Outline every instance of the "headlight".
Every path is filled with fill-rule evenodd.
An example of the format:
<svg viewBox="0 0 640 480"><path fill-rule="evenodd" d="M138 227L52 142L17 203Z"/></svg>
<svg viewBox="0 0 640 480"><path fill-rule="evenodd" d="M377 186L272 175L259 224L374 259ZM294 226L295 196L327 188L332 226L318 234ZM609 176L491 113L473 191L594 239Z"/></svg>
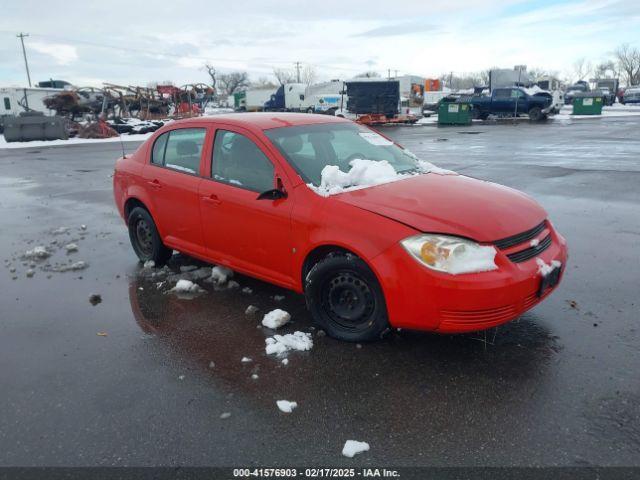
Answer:
<svg viewBox="0 0 640 480"><path fill-rule="evenodd" d="M482 246L473 241L453 236L426 234L419 234L407 238L401 241L402 246L417 260L428 268L438 271L453 274L480 272L494 270L498 268L494 261L497 252L493 246Z"/></svg>

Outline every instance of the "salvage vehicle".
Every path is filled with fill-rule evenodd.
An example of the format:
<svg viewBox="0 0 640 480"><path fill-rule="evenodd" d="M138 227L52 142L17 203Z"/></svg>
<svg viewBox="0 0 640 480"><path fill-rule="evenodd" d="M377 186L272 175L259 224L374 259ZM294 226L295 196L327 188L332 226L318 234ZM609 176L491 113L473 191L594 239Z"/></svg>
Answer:
<svg viewBox="0 0 640 480"><path fill-rule="evenodd" d="M555 230L544 209L527 195L507 187L439 169L367 127L342 118L300 113L243 113L181 120L163 126L133 153L117 160L113 179L114 199L128 228L131 244L140 261L166 262L175 250L303 294L314 321L332 337L348 341L369 341L379 337L392 327L452 333L482 330L511 321L548 296L561 281L567 258L566 240Z"/></svg>
<svg viewBox="0 0 640 480"><path fill-rule="evenodd" d="M619 86L619 79L610 79L607 78L603 79L595 79L596 89L601 91L603 98L604 105L609 106L613 105L615 103Z"/></svg>
<svg viewBox="0 0 640 480"><path fill-rule="evenodd" d="M579 81L575 84L571 85L566 89L564 99L566 105L571 105L576 95L582 94L590 91L588 83L584 81Z"/></svg>
<svg viewBox="0 0 640 480"><path fill-rule="evenodd" d="M269 100L264 103L264 111L293 111L298 112L302 111L305 106L305 94L306 88L304 84L298 83L287 83L289 84L282 85L271 95Z"/></svg>
<svg viewBox="0 0 640 480"><path fill-rule="evenodd" d="M510 88L497 88L492 91L490 96L472 96L465 98L473 107L472 112L474 119L487 119L489 115L508 116L527 114L532 121L541 121L546 119L549 114L553 112L555 108L551 94L547 93L540 95L536 92L527 93L526 89L519 87L514 87Z"/></svg>

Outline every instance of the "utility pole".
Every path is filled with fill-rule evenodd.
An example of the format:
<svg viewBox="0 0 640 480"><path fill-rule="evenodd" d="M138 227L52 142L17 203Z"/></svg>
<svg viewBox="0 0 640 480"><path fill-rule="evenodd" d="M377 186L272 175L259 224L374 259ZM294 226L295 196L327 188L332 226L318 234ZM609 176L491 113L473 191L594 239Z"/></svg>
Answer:
<svg viewBox="0 0 640 480"><path fill-rule="evenodd" d="M390 80L391 76L390 74L391 70L392 69L388 69L388 80Z"/></svg>
<svg viewBox="0 0 640 480"><path fill-rule="evenodd" d="M294 63L296 64L295 65L297 73L297 83L299 83L301 82L300 77L300 66L301 66L299 61L298 61Z"/></svg>
<svg viewBox="0 0 640 480"><path fill-rule="evenodd" d="M29 87L33 86L32 85L31 82L29 69L28 64L25 47L24 44L24 37L28 37L30 35L28 34L23 34L22 32L16 36L20 38L22 49L25 64L26 72L27 74Z"/></svg>

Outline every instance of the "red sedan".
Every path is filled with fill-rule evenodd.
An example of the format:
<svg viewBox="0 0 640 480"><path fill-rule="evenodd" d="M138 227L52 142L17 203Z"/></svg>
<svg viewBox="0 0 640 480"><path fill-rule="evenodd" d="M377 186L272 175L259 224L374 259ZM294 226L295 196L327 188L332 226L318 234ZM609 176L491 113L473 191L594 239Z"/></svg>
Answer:
<svg viewBox="0 0 640 480"><path fill-rule="evenodd" d="M453 333L485 329L513 320L547 296L559 284L567 258L566 242L549 221L543 208L528 196L513 189L438 169L372 130L344 119L321 115L282 113L246 113L176 121L157 131L134 154L117 160L114 178L115 202L129 229L132 246L141 261L165 262L176 250L304 294L314 320L332 336L353 342L375 339L390 327Z"/></svg>

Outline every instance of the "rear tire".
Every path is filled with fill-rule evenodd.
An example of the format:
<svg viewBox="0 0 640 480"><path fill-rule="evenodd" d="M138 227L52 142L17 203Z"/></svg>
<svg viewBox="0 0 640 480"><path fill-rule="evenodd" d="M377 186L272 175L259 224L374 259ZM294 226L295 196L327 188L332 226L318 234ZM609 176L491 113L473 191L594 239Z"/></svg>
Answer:
<svg viewBox="0 0 640 480"><path fill-rule="evenodd" d="M166 247L162 242L159 233L151 216L147 210L141 207L135 207L129 215L128 220L129 237L134 250L141 262L152 260L158 265L163 265L172 256L173 250Z"/></svg>
<svg viewBox="0 0 640 480"><path fill-rule="evenodd" d="M386 305L383 292L375 275L363 260L351 254L334 254L324 258L312 267L305 279L305 294L307 306L317 324L331 337L348 342L363 342L376 340L389 329Z"/></svg>

